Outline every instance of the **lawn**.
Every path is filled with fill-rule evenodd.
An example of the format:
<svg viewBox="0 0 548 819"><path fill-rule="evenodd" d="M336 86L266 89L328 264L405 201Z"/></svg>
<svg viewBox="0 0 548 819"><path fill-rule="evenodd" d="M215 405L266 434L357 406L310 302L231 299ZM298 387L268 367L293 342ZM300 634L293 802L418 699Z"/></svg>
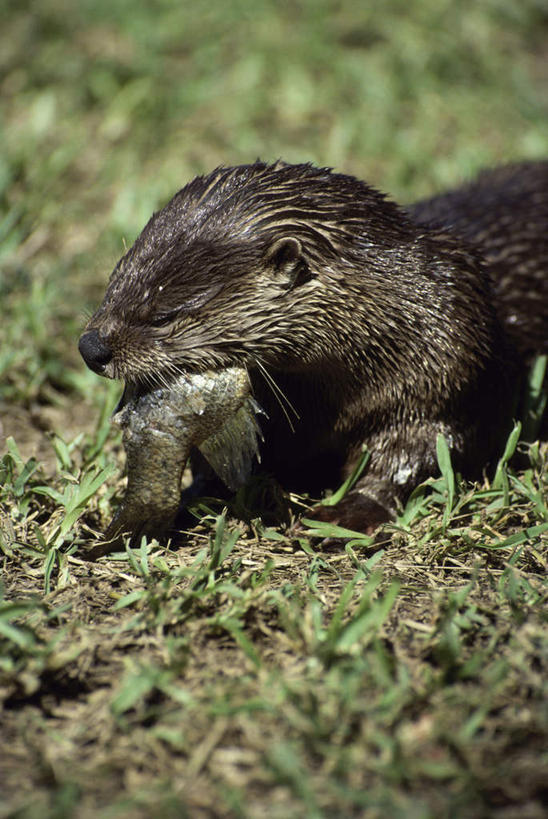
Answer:
<svg viewBox="0 0 548 819"><path fill-rule="evenodd" d="M486 165L548 155L548 10L538 0L428 0L355 3L332 0L229 0L214 2L4 0L2 7L0 196L0 551L0 817L35 819L46 817L359 817L541 819L548 796L547 640L548 481L546 444L524 445L514 433L494 478L473 485L462 482L440 447L441 476L416 492L398 519L369 536L358 533L344 546L321 548L327 531L308 521L312 499L289 497L290 514L305 519L298 535L245 513L250 498L244 491L227 508L214 497L194 504L194 522L173 549L154 541L92 562L85 557L106 527L124 489L121 437L108 423L121 388L85 370L76 345L86 317L100 301L109 272L151 214L195 174L260 158L318 162L365 179L404 203L456 184ZM506 464L516 447L523 455L518 472Z"/></svg>

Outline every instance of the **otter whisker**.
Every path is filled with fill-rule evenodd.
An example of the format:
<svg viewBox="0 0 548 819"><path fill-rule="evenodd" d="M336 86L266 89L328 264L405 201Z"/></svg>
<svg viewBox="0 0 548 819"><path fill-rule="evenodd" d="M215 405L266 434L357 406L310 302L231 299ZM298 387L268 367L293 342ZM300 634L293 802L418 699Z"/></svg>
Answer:
<svg viewBox="0 0 548 819"><path fill-rule="evenodd" d="M299 414L287 396L267 370L264 364L256 356L255 362L265 381L278 403L287 421L292 432L295 432L295 427L289 413L290 410L298 421L300 417Z"/></svg>

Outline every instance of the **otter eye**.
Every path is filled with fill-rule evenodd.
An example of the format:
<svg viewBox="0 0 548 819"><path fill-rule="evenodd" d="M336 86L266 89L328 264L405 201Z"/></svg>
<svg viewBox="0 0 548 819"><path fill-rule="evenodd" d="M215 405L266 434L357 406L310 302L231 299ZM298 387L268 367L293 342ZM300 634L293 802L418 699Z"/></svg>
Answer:
<svg viewBox="0 0 548 819"><path fill-rule="evenodd" d="M151 326L160 328L169 325L176 317L181 316L190 315L196 312L222 290L224 286L224 282L222 280L212 284L206 289L187 295L171 309L159 313L147 322Z"/></svg>
<svg viewBox="0 0 548 819"><path fill-rule="evenodd" d="M170 312L170 313L157 316L150 321L150 324L154 327L164 327L168 325L172 320L174 316L174 312Z"/></svg>

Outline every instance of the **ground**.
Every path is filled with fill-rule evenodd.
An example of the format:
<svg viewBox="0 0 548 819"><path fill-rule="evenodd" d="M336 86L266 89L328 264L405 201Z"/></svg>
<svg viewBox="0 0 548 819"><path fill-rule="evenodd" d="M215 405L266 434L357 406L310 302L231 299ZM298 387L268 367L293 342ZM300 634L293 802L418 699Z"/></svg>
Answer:
<svg viewBox="0 0 548 819"><path fill-rule="evenodd" d="M534 467L510 480L512 503L506 506L504 480L498 489L462 486L446 523L448 491L441 480L417 502L412 523L401 522L326 551L312 526L291 538L257 520L244 524L211 510L173 550L153 543L91 563L85 555L101 517L98 492L70 530L68 555L61 545L45 571L37 530L49 541L60 542L63 516L45 509L36 472L26 484L29 512L23 520L8 512L3 522L5 561L0 625L5 647L0 688L3 704L0 760L7 815L39 816L78 815L276 816L291 815L542 816L546 787L546 535L546 451L533 454Z"/></svg>

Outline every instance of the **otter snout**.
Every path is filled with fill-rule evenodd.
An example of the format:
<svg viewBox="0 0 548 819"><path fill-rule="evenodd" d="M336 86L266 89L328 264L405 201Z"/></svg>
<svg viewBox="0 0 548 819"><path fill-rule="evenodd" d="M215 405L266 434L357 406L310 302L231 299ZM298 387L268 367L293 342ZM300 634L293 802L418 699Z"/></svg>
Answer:
<svg viewBox="0 0 548 819"><path fill-rule="evenodd" d="M101 337L97 330L89 330L81 335L78 346L79 351L88 367L95 372L102 375L106 366L111 360L113 354L112 350L109 346Z"/></svg>

